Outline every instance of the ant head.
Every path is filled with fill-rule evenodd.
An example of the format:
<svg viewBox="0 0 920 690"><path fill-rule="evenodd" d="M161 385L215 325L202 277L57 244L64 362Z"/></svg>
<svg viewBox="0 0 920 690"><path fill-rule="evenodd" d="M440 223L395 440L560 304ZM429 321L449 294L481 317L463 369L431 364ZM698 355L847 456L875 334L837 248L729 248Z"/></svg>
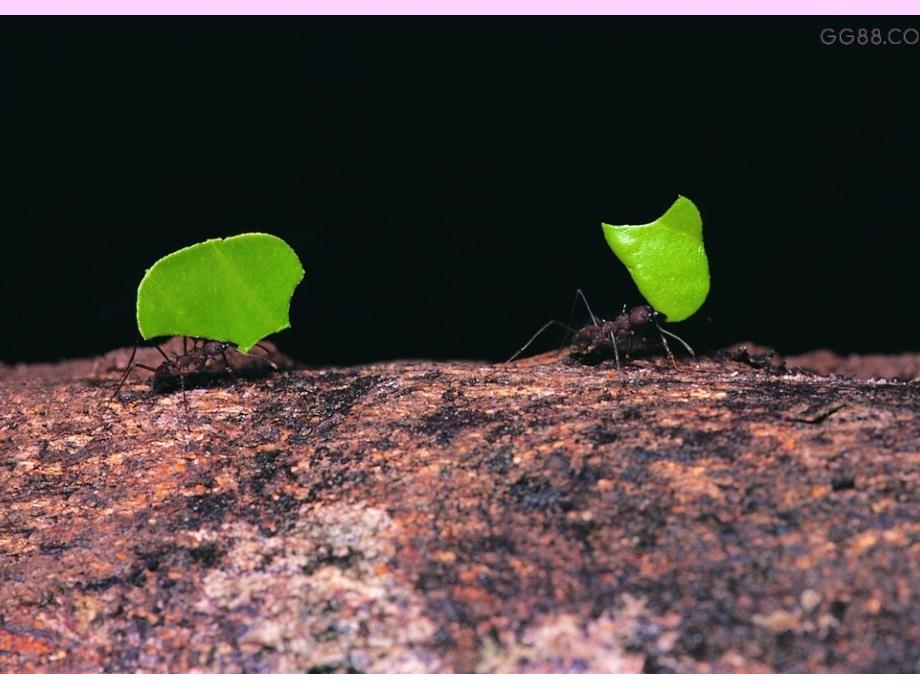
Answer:
<svg viewBox="0 0 920 690"><path fill-rule="evenodd" d="M203 345L202 350L203 353L209 356L220 354L231 346L229 343L216 341L208 341Z"/></svg>
<svg viewBox="0 0 920 690"><path fill-rule="evenodd" d="M639 327L648 324L655 324L659 318L664 318L664 315L658 312L648 305L642 305L630 309L628 313L629 324L633 327Z"/></svg>

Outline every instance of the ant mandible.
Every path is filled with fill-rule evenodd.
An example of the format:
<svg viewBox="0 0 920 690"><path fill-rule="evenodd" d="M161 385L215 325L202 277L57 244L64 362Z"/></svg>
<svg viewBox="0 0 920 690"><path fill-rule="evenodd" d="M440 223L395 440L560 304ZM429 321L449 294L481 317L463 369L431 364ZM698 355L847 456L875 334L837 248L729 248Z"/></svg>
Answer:
<svg viewBox="0 0 920 690"><path fill-rule="evenodd" d="M585 360L602 358L608 349L612 349L617 371L621 372L620 351L627 355L631 353L635 338L641 335L640 330L648 326L654 326L659 334L662 345L674 368L678 366L665 337L670 336L678 342L695 358L696 354L688 344L678 336L663 328L659 322L667 317L648 305L640 305L627 310L625 304L620 315L611 320L605 320L595 316L582 290L578 289L571 309L569 325L563 324L557 320L551 320L544 325L517 351L505 363L509 363L519 356L548 328L555 325L560 326L573 335L572 344L577 357ZM571 328L571 320L579 299L582 301L591 319L591 323L577 330Z"/></svg>

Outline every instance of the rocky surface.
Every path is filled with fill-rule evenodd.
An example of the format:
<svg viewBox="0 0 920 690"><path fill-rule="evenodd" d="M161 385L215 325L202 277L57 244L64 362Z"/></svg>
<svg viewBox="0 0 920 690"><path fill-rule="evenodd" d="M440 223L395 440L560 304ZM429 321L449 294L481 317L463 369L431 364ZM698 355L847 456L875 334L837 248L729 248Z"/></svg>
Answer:
<svg viewBox="0 0 920 690"><path fill-rule="evenodd" d="M863 381L784 370L769 355L738 351L674 369L659 359L631 361L619 375L608 363L584 367L557 353L506 364L398 362L363 367L197 378L187 391L152 392L139 374L107 405L127 356L121 351L87 368L7 369L0 379L0 671L477 671L616 672L651 671L920 671L920 383ZM157 353L141 352L154 365Z"/></svg>
<svg viewBox="0 0 920 690"><path fill-rule="evenodd" d="M865 355L853 354L842 356L827 349L785 357L786 366L802 368L823 375L835 374L841 376L862 379L878 378L887 379L896 379L904 381L920 381L920 354L905 353L898 355L885 355L875 354Z"/></svg>

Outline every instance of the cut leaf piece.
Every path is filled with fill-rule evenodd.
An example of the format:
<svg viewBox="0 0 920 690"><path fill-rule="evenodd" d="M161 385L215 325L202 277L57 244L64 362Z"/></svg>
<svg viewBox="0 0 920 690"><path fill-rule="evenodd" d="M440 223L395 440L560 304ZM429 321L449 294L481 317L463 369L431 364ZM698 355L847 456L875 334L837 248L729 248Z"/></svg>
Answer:
<svg viewBox="0 0 920 690"><path fill-rule="evenodd" d="M602 223L605 238L616 255L627 267L638 289L652 307L663 314L669 322L682 321L695 313L704 302L709 292L710 282L708 263L703 244L701 216L695 205L685 197L679 196L673 205L658 219L648 224L615 226Z"/></svg>
<svg viewBox="0 0 920 690"><path fill-rule="evenodd" d="M293 292L304 276L304 269L292 248L280 238L264 233L247 233L224 239L213 239L181 249L160 259L146 272L137 289L137 320L140 333L146 339L167 335L182 335L232 343L245 353L264 337L289 327L289 307Z"/></svg>

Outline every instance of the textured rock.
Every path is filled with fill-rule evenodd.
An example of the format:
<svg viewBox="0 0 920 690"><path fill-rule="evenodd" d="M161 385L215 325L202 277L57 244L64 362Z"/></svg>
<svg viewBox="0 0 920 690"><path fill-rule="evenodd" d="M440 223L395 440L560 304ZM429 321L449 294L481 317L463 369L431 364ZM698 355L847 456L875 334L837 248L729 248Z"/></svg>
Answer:
<svg viewBox="0 0 920 690"><path fill-rule="evenodd" d="M786 357L785 362L788 366L802 368L823 375L834 373L842 376L862 379L877 378L920 381L920 354L881 355L877 354L863 355L853 354L842 356L828 350L819 351Z"/></svg>
<svg viewBox="0 0 920 690"><path fill-rule="evenodd" d="M349 369L287 371L262 378L202 378L187 392L152 393L139 375L107 408L124 356L110 356L79 376L22 371L0 380L0 670L9 671L760 671L920 671L920 385L913 383L864 382L782 371L768 358L712 359L674 371L663 360L632 361L619 376L609 364L578 366L559 353L506 364L400 362Z"/></svg>

